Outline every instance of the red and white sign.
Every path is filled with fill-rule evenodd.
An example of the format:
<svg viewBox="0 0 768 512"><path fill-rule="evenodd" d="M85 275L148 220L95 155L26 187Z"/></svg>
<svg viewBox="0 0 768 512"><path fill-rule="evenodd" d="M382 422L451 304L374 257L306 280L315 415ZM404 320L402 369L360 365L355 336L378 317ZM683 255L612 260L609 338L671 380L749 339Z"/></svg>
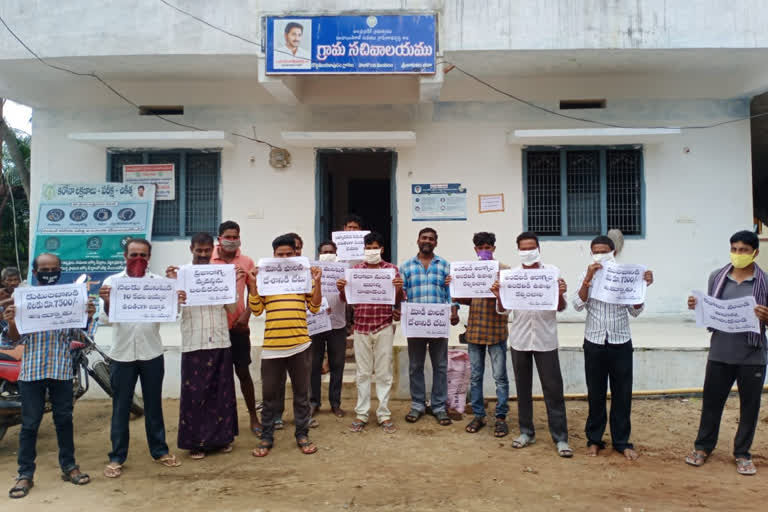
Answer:
<svg viewBox="0 0 768 512"><path fill-rule="evenodd" d="M167 164L145 164L123 165L123 182L135 184L152 184L156 185L156 200L175 200L175 165L171 163Z"/></svg>

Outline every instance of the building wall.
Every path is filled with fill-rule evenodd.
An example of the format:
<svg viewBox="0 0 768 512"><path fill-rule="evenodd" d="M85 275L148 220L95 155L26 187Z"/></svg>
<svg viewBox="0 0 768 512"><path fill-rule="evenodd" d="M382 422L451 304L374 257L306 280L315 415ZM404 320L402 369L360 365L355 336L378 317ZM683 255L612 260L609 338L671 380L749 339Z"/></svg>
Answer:
<svg viewBox="0 0 768 512"><path fill-rule="evenodd" d="M306 129L340 130L403 129L416 131L417 146L397 149L398 262L415 254L417 231L426 224L410 222L410 183L462 182L469 189L469 219L465 222L431 222L440 234L438 252L450 260L473 259L471 234L485 229L497 233L498 259L516 264L514 239L523 227L522 147L507 144L507 133L515 128L562 127L560 121L542 121L541 115L506 103L461 105L440 103L433 105L306 107L209 107L192 110L185 118L215 130L218 126L250 133L254 125L261 138L279 142L281 130ZM685 310L685 299L690 290L704 288L709 271L727 262L727 236L752 224L751 169L748 123L740 122L709 130L691 130L644 148L646 195L646 238L627 241L621 261L643 263L656 272L656 284L648 290L648 315L680 314ZM270 254L272 237L291 230L303 235L308 256L314 249L315 208L314 197L315 150L308 148L290 148L293 164L288 170L275 170L268 165L267 148L241 140L222 152L222 216L242 224L244 251L256 259ZM67 139L72 132L158 129L156 120L140 118L128 109L87 111L36 110L34 118L34 155L32 160L33 224L37 214L37 195L43 182L102 182L106 176L106 150ZM588 240L543 242L544 261L560 267L573 293L579 276L589 261ZM188 259L187 241L156 242L151 270L161 273L167 265L181 263ZM698 103L699 116L689 112L687 122L699 122L744 106L717 101ZM478 214L477 195L504 192L506 207L505 213ZM642 111L655 113L672 103L655 104L649 99ZM688 112L692 108L682 101L677 111ZM565 318L581 318L572 311Z"/></svg>

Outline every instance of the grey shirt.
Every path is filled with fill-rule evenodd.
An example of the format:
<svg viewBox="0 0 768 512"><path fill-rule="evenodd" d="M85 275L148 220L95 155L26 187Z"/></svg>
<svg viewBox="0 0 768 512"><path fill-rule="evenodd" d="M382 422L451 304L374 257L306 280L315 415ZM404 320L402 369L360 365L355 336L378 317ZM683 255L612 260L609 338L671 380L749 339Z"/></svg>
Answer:
<svg viewBox="0 0 768 512"><path fill-rule="evenodd" d="M768 351L764 331L760 347L751 347L748 342L748 333L729 333L713 330L710 343L709 360L728 364L749 365L765 365L768 361ZM750 277L739 284L728 274L720 299L736 299L752 295L755 282L755 276ZM719 269L710 274L708 290L712 290L715 277ZM755 272L759 271L755 267Z"/></svg>

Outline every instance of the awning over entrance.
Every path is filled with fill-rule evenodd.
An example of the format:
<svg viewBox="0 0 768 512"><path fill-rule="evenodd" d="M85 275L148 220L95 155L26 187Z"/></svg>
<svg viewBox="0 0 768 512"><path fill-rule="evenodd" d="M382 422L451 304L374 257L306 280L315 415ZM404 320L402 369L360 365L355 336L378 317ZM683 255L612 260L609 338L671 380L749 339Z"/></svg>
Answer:
<svg viewBox="0 0 768 512"><path fill-rule="evenodd" d="M416 143L416 134L412 131L363 131L325 132L309 131L305 132L282 132L282 138L288 146L300 147L345 148L358 148L385 147L389 148L404 147L413 147Z"/></svg>
<svg viewBox="0 0 768 512"><path fill-rule="evenodd" d="M190 148L195 149L232 147L233 143L226 132L222 131L153 131L149 132L89 132L69 133L69 139L101 147L142 148Z"/></svg>

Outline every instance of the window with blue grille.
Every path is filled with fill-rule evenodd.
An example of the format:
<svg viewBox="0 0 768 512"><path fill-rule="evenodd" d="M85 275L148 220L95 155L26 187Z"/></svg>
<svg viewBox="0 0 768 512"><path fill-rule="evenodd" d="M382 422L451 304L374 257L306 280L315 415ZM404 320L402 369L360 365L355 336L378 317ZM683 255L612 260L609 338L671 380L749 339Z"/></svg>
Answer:
<svg viewBox="0 0 768 512"><path fill-rule="evenodd" d="M596 236L614 228L620 229L625 235L644 236L644 198L642 149L634 147L544 148L533 147L524 149L523 156L524 168L525 206L524 221L525 229L544 237L575 238Z"/></svg>
<svg viewBox="0 0 768 512"><path fill-rule="evenodd" d="M123 182L123 165L173 163L175 167L175 200L155 201L153 227L152 234L153 238L185 238L200 232L216 234L220 220L220 202L219 193L220 171L220 152L208 150L181 150L135 151L111 150L108 154L108 181Z"/></svg>

